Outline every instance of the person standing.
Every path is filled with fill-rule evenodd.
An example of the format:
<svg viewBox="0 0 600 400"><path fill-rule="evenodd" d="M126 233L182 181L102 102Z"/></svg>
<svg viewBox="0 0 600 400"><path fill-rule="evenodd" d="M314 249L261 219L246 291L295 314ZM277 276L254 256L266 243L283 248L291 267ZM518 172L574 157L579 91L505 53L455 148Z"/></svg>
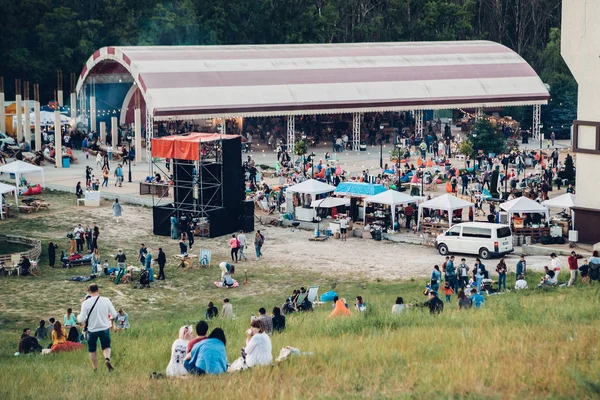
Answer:
<svg viewBox="0 0 600 400"><path fill-rule="evenodd" d="M247 261L247 257L244 252L245 249L247 245L247 239L242 229L239 233L237 237L237 238L239 245L239 249L238 247L239 253L239 260L244 259L244 261Z"/></svg>
<svg viewBox="0 0 600 400"><path fill-rule="evenodd" d="M149 282L153 283L154 281L154 274L152 266L152 250L148 248L147 247L145 254L145 258L143 264L145 268L149 273Z"/></svg>
<svg viewBox="0 0 600 400"><path fill-rule="evenodd" d="M115 180L115 186L119 185L119 187L122 187L123 177L123 173L121 164L118 164L118 165L114 172Z"/></svg>
<svg viewBox="0 0 600 400"><path fill-rule="evenodd" d="M110 360L111 354L111 347L110 328L112 323L111 319L113 319L117 316L117 312L110 299L100 296L98 285L94 283L89 286L88 292L90 297L82 303L81 311L78 318L78 322L84 323L84 331L87 331L88 341L88 350L90 357L90 361L93 369L97 371L98 365L97 355L96 353L98 340L100 340L101 347L103 352L104 362L109 372L114 370Z"/></svg>
<svg viewBox="0 0 600 400"><path fill-rule="evenodd" d="M117 256L116 254L115 259L117 261L117 265L120 269L121 268L125 269L126 265L126 256L122 249L119 248L118 251Z"/></svg>
<svg viewBox="0 0 600 400"><path fill-rule="evenodd" d="M116 198L115 201L112 206L113 213L113 217L117 219L117 224L122 215L122 207L120 203L119 202L118 198Z"/></svg>
<svg viewBox="0 0 600 400"><path fill-rule="evenodd" d="M98 245L99 229L95 222L94 223L94 224L92 232L92 251L95 251L93 250L98 249Z"/></svg>
<svg viewBox="0 0 600 400"><path fill-rule="evenodd" d="M141 264L142 268L145 268L145 263L146 255L148 252L147 247L142 243L140 248L138 252L138 256L137 259Z"/></svg>
<svg viewBox="0 0 600 400"><path fill-rule="evenodd" d="M456 270L454 265L454 261L455 257L451 256L449 260L446 264L446 270L447 282L449 283L451 288L456 292L458 291L458 283L456 277Z"/></svg>
<svg viewBox="0 0 600 400"><path fill-rule="evenodd" d="M520 275L526 275L526 263L525 256L523 255L521 255L519 260L516 265L516 273L515 273L517 281Z"/></svg>
<svg viewBox="0 0 600 400"><path fill-rule="evenodd" d="M460 289L465 290L466 286L468 285L469 275L469 268L466 263L466 259L462 257L461 262L458 269L459 273L459 281L460 279L459 285Z"/></svg>
<svg viewBox="0 0 600 400"><path fill-rule="evenodd" d="M340 237L341 241L346 241L347 239L347 230L348 222L346 217L342 217L339 221L340 225Z"/></svg>
<svg viewBox="0 0 600 400"><path fill-rule="evenodd" d="M102 172L103 176L103 181L102 186L104 187L108 187L109 171L108 167L106 164L103 168Z"/></svg>
<svg viewBox="0 0 600 400"><path fill-rule="evenodd" d="M162 248L159 248L158 251L157 259L156 260L159 266L159 269L158 280L165 280L164 269L166 262L166 256Z"/></svg>
<svg viewBox="0 0 600 400"><path fill-rule="evenodd" d="M193 250L194 238L194 227L193 222L190 222L187 226L187 235L189 247L190 252L191 251Z"/></svg>
<svg viewBox="0 0 600 400"><path fill-rule="evenodd" d="M568 282L569 287L573 285L577 279L578 269L578 261L576 260L583 258L581 255L577 255L575 251L572 251L569 257L568 258L568 262L570 273L570 278Z"/></svg>
<svg viewBox="0 0 600 400"><path fill-rule="evenodd" d="M258 229L255 234L254 243L257 260L261 260L260 259L262 255L262 247L264 243L264 237Z"/></svg>
<svg viewBox="0 0 600 400"><path fill-rule="evenodd" d="M50 242L48 246L48 253L49 263L49 267L52 268L55 266L56 254L56 250L58 246L52 242Z"/></svg>
<svg viewBox="0 0 600 400"><path fill-rule="evenodd" d="M85 232L80 223L78 225L74 230L73 234L74 233L76 244L76 251L79 253L83 252L83 248L84 238Z"/></svg>
<svg viewBox="0 0 600 400"><path fill-rule="evenodd" d="M503 287L505 291L506 289L506 279L507 267L503 257L501 258L496 268L496 272L498 273L498 290L502 290Z"/></svg>
<svg viewBox="0 0 600 400"><path fill-rule="evenodd" d="M232 305L230 302L229 298L225 298L223 301L222 311L221 314L221 318L226 319L232 319L233 317L233 310Z"/></svg>
<svg viewBox="0 0 600 400"><path fill-rule="evenodd" d="M238 256L239 242L235 234L232 234L230 239L229 242L231 252L231 256L232 262L237 262L238 260Z"/></svg>

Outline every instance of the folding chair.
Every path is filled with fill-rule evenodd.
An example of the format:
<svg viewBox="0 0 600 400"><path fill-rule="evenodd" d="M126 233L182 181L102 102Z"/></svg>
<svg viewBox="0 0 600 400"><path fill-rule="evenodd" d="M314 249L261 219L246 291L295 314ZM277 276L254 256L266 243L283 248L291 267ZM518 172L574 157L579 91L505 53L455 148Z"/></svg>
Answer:
<svg viewBox="0 0 600 400"><path fill-rule="evenodd" d="M202 268L210 267L211 261L211 250L201 250L200 253L200 264Z"/></svg>
<svg viewBox="0 0 600 400"><path fill-rule="evenodd" d="M309 301L313 304L320 304L320 302L318 302L318 294L319 286L310 286L308 290L308 294L307 296Z"/></svg>

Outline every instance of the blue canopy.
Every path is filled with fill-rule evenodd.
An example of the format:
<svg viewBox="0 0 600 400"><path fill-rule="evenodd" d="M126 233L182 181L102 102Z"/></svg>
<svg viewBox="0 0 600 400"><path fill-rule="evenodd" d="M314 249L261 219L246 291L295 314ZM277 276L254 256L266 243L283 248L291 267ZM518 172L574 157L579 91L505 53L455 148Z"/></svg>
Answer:
<svg viewBox="0 0 600 400"><path fill-rule="evenodd" d="M340 195L345 195L361 197L372 196L386 191L387 190L383 185L379 184L373 184L354 182L343 182L338 185L334 193Z"/></svg>

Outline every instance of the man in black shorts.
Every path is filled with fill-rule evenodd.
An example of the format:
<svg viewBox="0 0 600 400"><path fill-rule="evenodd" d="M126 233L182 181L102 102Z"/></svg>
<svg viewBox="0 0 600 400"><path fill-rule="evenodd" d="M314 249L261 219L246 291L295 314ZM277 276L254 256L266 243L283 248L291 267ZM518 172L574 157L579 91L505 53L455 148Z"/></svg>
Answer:
<svg viewBox="0 0 600 400"><path fill-rule="evenodd" d="M342 241L346 241L347 235L347 226L348 224L347 219L348 218L344 217L339 220L340 226L340 238Z"/></svg>
<svg viewBox="0 0 600 400"><path fill-rule="evenodd" d="M87 324L88 343L88 350L90 357L90 361L94 370L96 370L98 366L97 356L96 352L97 348L97 342L99 339L104 356L106 368L110 371L114 370L110 361L111 351L110 345L111 345L110 333L111 319L116 319L117 313L110 299L99 296L99 290L98 285L94 283L89 286L88 292L90 296L82 304L81 312L78 317L78 322Z"/></svg>

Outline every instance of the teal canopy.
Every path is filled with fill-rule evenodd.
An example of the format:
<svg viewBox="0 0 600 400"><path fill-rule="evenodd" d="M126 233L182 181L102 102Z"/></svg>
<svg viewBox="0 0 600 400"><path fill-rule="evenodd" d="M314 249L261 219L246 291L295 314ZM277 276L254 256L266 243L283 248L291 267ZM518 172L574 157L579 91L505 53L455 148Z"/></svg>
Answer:
<svg viewBox="0 0 600 400"><path fill-rule="evenodd" d="M356 182L344 182L339 184L333 194L340 195L346 195L360 197L374 196L387 190L382 184L372 184Z"/></svg>

